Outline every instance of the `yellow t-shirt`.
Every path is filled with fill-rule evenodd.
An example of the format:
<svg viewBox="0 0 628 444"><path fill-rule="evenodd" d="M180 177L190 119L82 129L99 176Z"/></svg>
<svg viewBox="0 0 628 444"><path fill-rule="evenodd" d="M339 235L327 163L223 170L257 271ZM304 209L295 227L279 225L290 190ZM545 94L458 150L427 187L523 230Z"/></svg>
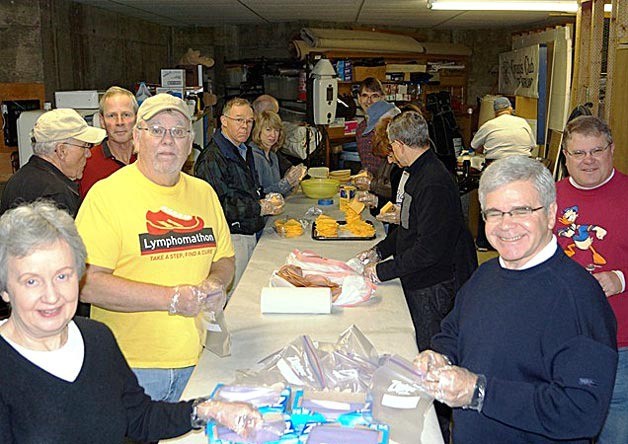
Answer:
<svg viewBox="0 0 628 444"><path fill-rule="evenodd" d="M212 262L234 255L229 229L216 193L206 182L182 173L177 184L172 187L160 186L147 179L134 164L121 169L109 177L95 184L86 197L75 221L88 253L87 263L114 270L113 275L134 281L169 286L199 283L209 275ZM205 332L199 328L197 319L155 311L130 313L115 312L92 305L92 318L108 325L113 332L130 366L137 368L180 368L197 364Z"/></svg>

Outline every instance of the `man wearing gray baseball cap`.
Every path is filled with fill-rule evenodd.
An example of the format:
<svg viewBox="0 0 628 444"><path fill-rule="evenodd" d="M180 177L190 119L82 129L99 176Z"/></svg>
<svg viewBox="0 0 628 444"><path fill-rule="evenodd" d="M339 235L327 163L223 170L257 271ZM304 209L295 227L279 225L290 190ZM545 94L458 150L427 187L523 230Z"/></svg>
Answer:
<svg viewBox="0 0 628 444"><path fill-rule="evenodd" d="M75 110L61 108L44 113L36 122L32 131L33 147L33 154L25 165L16 172L9 180L2 195L0 206L0 214L23 203L29 203L39 199L53 200L58 207L65 210L74 218L77 214L80 204L77 179L80 179L92 146L102 141L106 134L104 130L89 126L86 122Z"/></svg>

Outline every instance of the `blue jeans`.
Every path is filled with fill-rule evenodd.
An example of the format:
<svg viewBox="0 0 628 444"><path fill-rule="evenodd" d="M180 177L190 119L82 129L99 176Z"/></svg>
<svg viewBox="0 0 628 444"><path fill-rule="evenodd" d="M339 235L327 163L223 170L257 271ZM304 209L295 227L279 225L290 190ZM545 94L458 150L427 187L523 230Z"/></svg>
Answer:
<svg viewBox="0 0 628 444"><path fill-rule="evenodd" d="M146 393L152 400L157 401L178 402L194 369L194 365L189 367L172 369L148 368L134 368L132 369L138 379L139 385L143 387Z"/></svg>
<svg viewBox="0 0 628 444"><path fill-rule="evenodd" d="M628 348L621 348L618 352L619 357L616 378L612 397L608 414L601 433L596 442L599 444L628 444Z"/></svg>

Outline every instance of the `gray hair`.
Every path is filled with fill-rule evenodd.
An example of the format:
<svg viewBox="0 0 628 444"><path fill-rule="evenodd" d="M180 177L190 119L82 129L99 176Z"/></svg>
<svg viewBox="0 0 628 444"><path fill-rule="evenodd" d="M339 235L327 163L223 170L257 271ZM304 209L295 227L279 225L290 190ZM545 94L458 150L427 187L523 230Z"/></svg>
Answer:
<svg viewBox="0 0 628 444"><path fill-rule="evenodd" d="M52 156L58 144L61 144L69 141L69 139L65 139L60 141L40 142L33 142L32 147L34 155Z"/></svg>
<svg viewBox="0 0 628 444"><path fill-rule="evenodd" d="M23 258L40 248L44 248L58 241L63 241L71 248L75 269L80 279L85 270L86 249L71 216L65 211L58 208L50 201L39 200L33 203L23 205L7 211L0 218L0 291L7 291L8 258Z"/></svg>
<svg viewBox="0 0 628 444"><path fill-rule="evenodd" d="M132 103L134 114L138 114L137 113L139 106L135 95L128 90L117 86L112 86L106 91L100 99L99 104L99 114L104 115L105 111L104 107L105 101L109 98L113 96L120 95L128 96Z"/></svg>
<svg viewBox="0 0 628 444"><path fill-rule="evenodd" d="M556 192L555 183L550 172L543 164L538 161L525 156L510 156L496 161L487 167L487 168L482 174L480 180L478 193L482 210L485 210L487 195L503 186L519 181L531 182L538 194L540 202L547 212L550 205L556 201Z"/></svg>
<svg viewBox="0 0 628 444"><path fill-rule="evenodd" d="M401 142L410 147L421 148L429 146L429 131L427 123L423 116L419 113L414 111L404 111L393 118L389 124L387 130L388 137L391 142L396 140Z"/></svg>
<svg viewBox="0 0 628 444"><path fill-rule="evenodd" d="M567 123L563 135L563 149L567 149L567 144L574 134L579 134L585 136L591 136L593 137L604 136L608 144L613 143L613 138L609 127L607 123L595 116L580 116Z"/></svg>

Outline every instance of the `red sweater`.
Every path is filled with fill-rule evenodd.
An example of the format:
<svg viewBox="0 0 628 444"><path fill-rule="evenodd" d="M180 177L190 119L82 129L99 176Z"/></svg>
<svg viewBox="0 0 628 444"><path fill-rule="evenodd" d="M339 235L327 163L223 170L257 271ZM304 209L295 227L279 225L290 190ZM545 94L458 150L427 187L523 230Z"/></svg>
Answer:
<svg viewBox="0 0 628 444"><path fill-rule="evenodd" d="M624 272L624 277L628 279L628 233L624 232L628 227L628 200L625 196L628 185L628 177L615 169L613 178L607 183L593 190L581 190L574 187L567 178L557 183L557 200L558 206L556 226L554 230L558 237L559 246L577 262L595 273L604 271L617 270ZM619 348L628 346L628 291L607 298L617 318L617 344Z"/></svg>

